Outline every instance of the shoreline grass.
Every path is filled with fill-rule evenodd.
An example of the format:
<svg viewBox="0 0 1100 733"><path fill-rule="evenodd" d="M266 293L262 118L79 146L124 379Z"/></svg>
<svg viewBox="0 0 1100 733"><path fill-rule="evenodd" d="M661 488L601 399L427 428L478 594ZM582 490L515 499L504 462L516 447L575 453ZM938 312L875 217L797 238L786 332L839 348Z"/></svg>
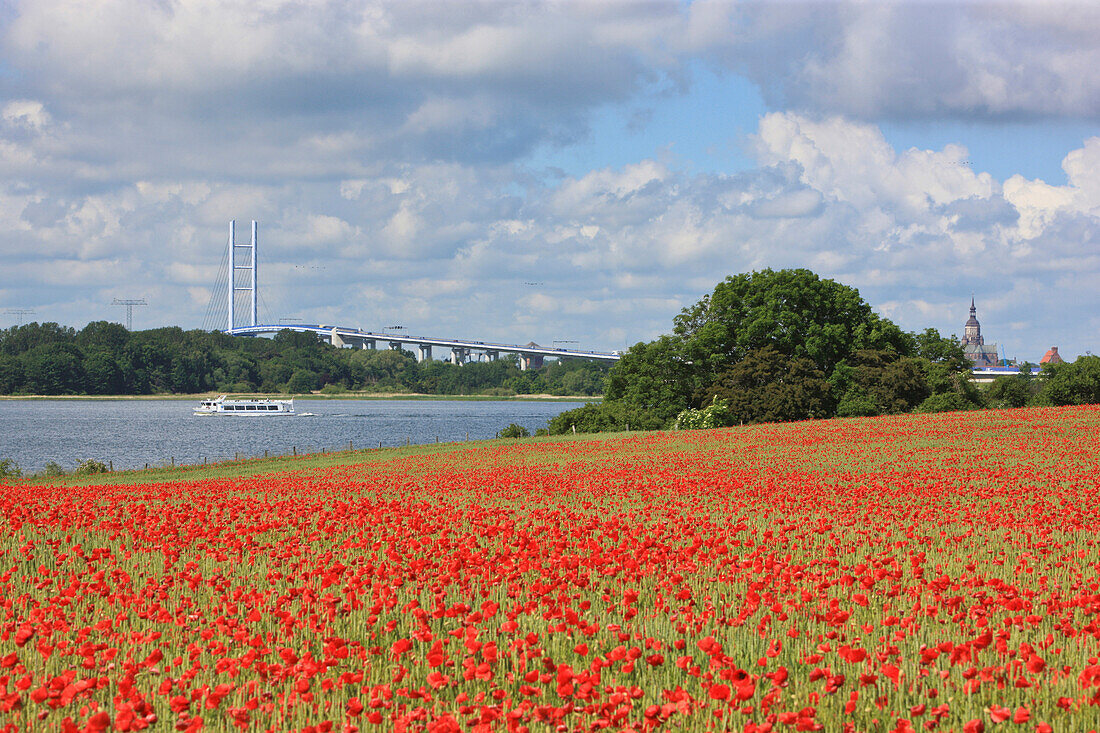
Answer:
<svg viewBox="0 0 1100 733"><path fill-rule="evenodd" d="M621 433L604 433L531 437L516 439L489 439L362 448L325 450L309 452L238 458L200 464L151 465L147 468L123 469L96 474L81 474L69 473L57 476L30 475L17 478L0 479L0 484L47 486L139 485L184 481L245 478L275 473L321 470L336 467L380 464L408 458L444 456L466 450L476 450L495 445L503 446L519 444L553 443L596 440L625 435Z"/></svg>

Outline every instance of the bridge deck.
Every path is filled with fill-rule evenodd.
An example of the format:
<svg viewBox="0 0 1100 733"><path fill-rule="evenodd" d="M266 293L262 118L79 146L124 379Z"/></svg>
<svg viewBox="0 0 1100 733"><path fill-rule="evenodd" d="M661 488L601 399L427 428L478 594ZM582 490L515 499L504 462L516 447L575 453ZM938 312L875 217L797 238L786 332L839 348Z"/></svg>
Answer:
<svg viewBox="0 0 1100 733"><path fill-rule="evenodd" d="M529 356L546 356L589 359L607 361L617 361L621 356L615 352L570 349L459 339L450 339L371 332L358 329L320 324L268 324L262 325L237 327L224 332L236 336L255 336L273 334L283 330L314 333L331 338L333 334L345 343L387 342L393 344L408 344L418 346L437 346L443 348L502 353L513 353Z"/></svg>

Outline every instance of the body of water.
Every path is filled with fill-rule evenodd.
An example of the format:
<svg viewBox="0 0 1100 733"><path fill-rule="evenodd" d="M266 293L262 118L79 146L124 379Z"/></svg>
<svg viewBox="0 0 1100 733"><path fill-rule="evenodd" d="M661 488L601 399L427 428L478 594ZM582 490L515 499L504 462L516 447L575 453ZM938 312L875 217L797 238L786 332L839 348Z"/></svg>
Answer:
<svg viewBox="0 0 1100 733"><path fill-rule="evenodd" d="M193 416L193 408L199 403L177 400L0 400L0 459L11 458L27 473L40 471L48 460L70 470L83 458L111 462L116 470L169 463L192 464L265 454L280 454L346 448L349 441L357 448L445 442L491 438L503 427L515 422L533 433L560 412L580 406L584 402L528 401L296 400L297 415L263 417Z"/></svg>

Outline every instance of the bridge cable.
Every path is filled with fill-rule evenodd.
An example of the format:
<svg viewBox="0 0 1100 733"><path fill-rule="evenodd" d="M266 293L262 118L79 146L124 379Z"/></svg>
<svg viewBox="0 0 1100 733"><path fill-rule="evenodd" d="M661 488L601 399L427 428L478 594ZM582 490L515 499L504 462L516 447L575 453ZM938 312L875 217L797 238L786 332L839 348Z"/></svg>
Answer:
<svg viewBox="0 0 1100 733"><path fill-rule="evenodd" d="M224 253L216 282L209 301L203 324L203 330L211 331L216 330L224 330L228 324L228 306L227 301L229 290L229 251L227 247Z"/></svg>

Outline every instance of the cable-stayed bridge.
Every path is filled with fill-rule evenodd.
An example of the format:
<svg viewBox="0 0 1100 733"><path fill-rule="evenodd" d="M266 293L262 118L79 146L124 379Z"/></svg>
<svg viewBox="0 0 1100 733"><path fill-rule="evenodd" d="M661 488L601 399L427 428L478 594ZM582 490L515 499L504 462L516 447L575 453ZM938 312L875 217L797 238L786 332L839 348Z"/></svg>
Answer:
<svg viewBox="0 0 1100 733"><path fill-rule="evenodd" d="M541 366L544 357L575 358L613 362L620 358L620 353L562 348L545 347L534 343L514 344L465 339L430 337L367 331L358 328L324 324L282 323L258 323L258 305L260 299L258 258L258 223L252 220L250 241L246 244L235 242L235 222L230 221L226 264L223 260L223 272L227 271L228 278L220 278L211 303L211 310L220 316L221 310L216 304L223 296L227 311L224 332L234 336L258 336L271 335L283 330L318 334L335 346L368 349L386 348L414 350L420 362L433 359L433 349L449 350L448 361L459 365L476 360L495 360L503 354L518 355L521 370Z"/></svg>

